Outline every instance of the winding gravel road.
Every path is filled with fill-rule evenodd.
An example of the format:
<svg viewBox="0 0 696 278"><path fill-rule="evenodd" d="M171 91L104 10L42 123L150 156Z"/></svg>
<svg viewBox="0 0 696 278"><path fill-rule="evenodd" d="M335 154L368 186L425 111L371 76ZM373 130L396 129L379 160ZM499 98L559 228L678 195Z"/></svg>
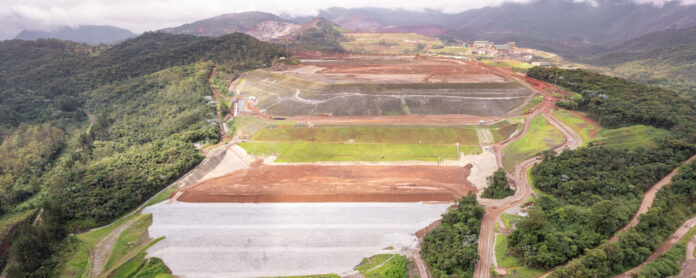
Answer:
<svg viewBox="0 0 696 278"><path fill-rule="evenodd" d="M474 277L481 278L486 278L491 277L490 271L492 263L495 259L495 254L494 245L495 235L494 226L496 221L504 211L514 207L519 206L533 194L526 174L528 169L532 167L539 161L539 157L532 157L517 164L512 177L517 188L515 194L500 200L481 199L480 203L486 208L486 212L482 220L478 251L480 258L476 266L474 273ZM529 88L534 91L544 96L543 102L525 117L523 130L514 137L508 140L493 145L496 151L496 156L499 164L502 168L502 152L505 146L520 139L528 132L531 121L536 115L541 115L551 124L564 134L564 140L562 144L554 148L555 153L559 153L566 149L574 149L580 146L582 142L582 138L570 128L551 115L555 103L557 98L553 97L551 92L544 87L538 85L544 83L530 84L525 80L519 77L516 73L512 73L502 69L493 68L501 74L504 74Z"/></svg>

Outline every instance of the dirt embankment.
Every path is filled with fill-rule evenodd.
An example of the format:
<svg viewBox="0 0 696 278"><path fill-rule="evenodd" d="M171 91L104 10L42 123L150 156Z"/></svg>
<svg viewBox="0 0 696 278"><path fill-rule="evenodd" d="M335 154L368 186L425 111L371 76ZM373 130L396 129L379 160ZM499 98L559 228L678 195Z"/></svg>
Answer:
<svg viewBox="0 0 696 278"><path fill-rule="evenodd" d="M463 167L429 166L333 166L299 165L275 166L261 165L220 177L211 179L183 189L176 200L186 202L390 202L449 201L475 190L467 180L471 166Z"/></svg>

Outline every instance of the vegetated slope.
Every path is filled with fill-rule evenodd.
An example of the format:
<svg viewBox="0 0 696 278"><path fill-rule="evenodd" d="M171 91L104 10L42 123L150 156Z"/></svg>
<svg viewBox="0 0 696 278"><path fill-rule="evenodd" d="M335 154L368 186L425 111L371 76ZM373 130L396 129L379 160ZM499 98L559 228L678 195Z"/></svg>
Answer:
<svg viewBox="0 0 696 278"><path fill-rule="evenodd" d="M106 49L55 40L41 40L34 42L8 41L0 43L0 48L7 59L0 62L0 107L6 120L1 125L3 162L0 166L0 175L4 191L0 192L6 212L1 219L44 208L42 216L50 225L25 226L20 229L18 241L24 243L11 248L12 275L45 276L58 261L49 259L60 247L65 232L74 232L104 224L134 208L196 165L202 159L192 143L209 140L217 142L219 132L208 82L211 67L233 72L270 65L273 58L289 55L283 47L262 42L243 34L235 34L214 38L207 38L159 33L149 33ZM84 113L93 114L93 122L87 125ZM4 261L7 253L0 253ZM44 217L56 217L50 221Z"/></svg>
<svg viewBox="0 0 696 278"><path fill-rule="evenodd" d="M633 39L609 50L609 53L592 56L580 60L587 63L611 68L612 72L631 79L638 80L653 84L669 86L688 93L696 93L696 28L689 28L685 29L670 29L653 33Z"/></svg>
<svg viewBox="0 0 696 278"><path fill-rule="evenodd" d="M26 121L39 122L53 119L51 115L57 111L54 106L48 105L59 96L66 95L77 101L77 93L90 90L102 85L152 73L169 67L186 65L201 61L211 61L219 65L224 71L227 64L239 69L249 69L270 65L271 58L289 55L284 48L261 42L249 36L238 33L211 39L184 35L174 35L162 33L146 33L136 38L125 41L108 49L104 49L57 40L17 41L0 42L0 89L3 97L0 101L0 117L3 123L17 124Z"/></svg>
<svg viewBox="0 0 696 278"><path fill-rule="evenodd" d="M339 52L346 52L340 44L341 41L345 41L348 39L341 33L346 30L336 24L323 18L315 18L310 22L302 26L302 28L296 33L294 38L290 38L289 47L303 50Z"/></svg>
<svg viewBox="0 0 696 278"><path fill-rule="evenodd" d="M112 26L103 25L99 26L91 25L80 25L82 26L73 27L65 26L52 31L23 30L14 38L21 40L35 40L41 38L51 38L90 44L92 45L116 43L135 36L135 34L128 30Z"/></svg>
<svg viewBox="0 0 696 278"><path fill-rule="evenodd" d="M218 16L175 27L160 30L169 33L215 37L238 32L246 33L262 40L266 40L275 39L289 35L300 29L300 25L281 18L273 14L262 12L244 12L240 13L231 13Z"/></svg>
<svg viewBox="0 0 696 278"><path fill-rule="evenodd" d="M671 129L671 135L655 137L654 143L630 149L598 146L591 142L588 147L565 152L556 157L548 155L541 164L532 169L532 179L537 188L546 194L535 202L535 208L530 210L530 217L522 219L510 237L510 249L513 255L520 257L525 265L547 269L579 256L569 266L554 273L552 277L607 277L634 266L645 260L660 243L694 211L693 189L696 185L693 181L677 186L679 179L662 189L658 194L666 194L670 198L659 197L654 206L641 220L637 227L620 236L619 243L601 243L626 224L635 212L644 192L656 182L696 152L694 145L694 103L673 92L587 71L531 68L528 75L546 81L554 81L558 76L559 85L582 94L584 98L562 103L565 107L581 110L605 126L621 126L640 124Z"/></svg>

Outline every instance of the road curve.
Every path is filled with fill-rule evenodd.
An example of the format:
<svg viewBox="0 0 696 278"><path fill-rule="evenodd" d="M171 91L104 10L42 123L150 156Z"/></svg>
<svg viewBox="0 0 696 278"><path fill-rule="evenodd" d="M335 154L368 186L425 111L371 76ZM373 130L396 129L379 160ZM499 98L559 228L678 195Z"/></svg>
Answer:
<svg viewBox="0 0 696 278"><path fill-rule="evenodd" d="M634 274L638 272L643 266L655 260L677 244L680 239L692 228L696 226L696 216L688 220L675 231L662 245L658 247L655 251L646 261L639 265L619 275L613 276L613 278L632 278ZM693 249L691 249L691 257L693 260ZM688 272L695 271L692 266ZM693 237L691 241L695 241ZM692 276L684 276L687 277L694 277ZM688 253L687 256L688 259Z"/></svg>
<svg viewBox="0 0 696 278"><path fill-rule="evenodd" d="M632 218L629 223L614 234L609 240L609 242L615 242L619 240L618 236L620 232L628 230L630 228L634 227L638 224L640 215L646 213L653 203L656 196L657 192L667 184L671 183L673 177L679 172L679 168L677 168L664 177L650 188L644 195L643 199L637 211ZM696 158L696 155L694 155L680 165L688 164Z"/></svg>
<svg viewBox="0 0 696 278"><path fill-rule="evenodd" d="M495 254L494 246L495 234L494 227L496 221L504 211L523 204L532 193L531 185L528 182L526 172L539 161L539 157L535 156L521 162L516 165L512 178L516 186L516 191L514 195L505 198L501 200L493 200L483 199L479 202L487 209L482 220L478 251L480 258L474 270L474 277L479 278L487 278L491 276L490 271ZM524 85L534 91L544 96L544 101L526 116L522 131L513 138L494 145L499 166L502 166L502 151L505 146L522 138L528 131L531 119L537 115L541 115L564 135L564 139L563 143L553 149L557 154L568 148L574 149L580 146L582 142L580 136L553 116L551 112L557 99L548 91L543 86L534 86L543 83L539 83L531 85L514 73L506 72L502 70L496 70L499 72L506 75Z"/></svg>

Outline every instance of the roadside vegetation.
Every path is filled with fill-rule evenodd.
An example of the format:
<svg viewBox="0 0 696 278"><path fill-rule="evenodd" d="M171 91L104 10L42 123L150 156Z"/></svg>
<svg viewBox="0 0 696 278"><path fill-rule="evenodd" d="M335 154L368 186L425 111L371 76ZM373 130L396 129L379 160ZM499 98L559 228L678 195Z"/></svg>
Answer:
<svg viewBox="0 0 696 278"><path fill-rule="evenodd" d="M530 112L533 109L539 105L543 100L543 96L541 96L537 94L535 94L528 104L523 107L521 114L525 114Z"/></svg>
<svg viewBox="0 0 696 278"><path fill-rule="evenodd" d="M476 202L476 195L467 195L458 200L458 206L454 209L447 212L443 217L440 225L433 230L432 232L425 236L422 244L421 253L433 277L472 277L475 266L479 258L478 251L478 239L482 220L484 212L484 208Z"/></svg>
<svg viewBox="0 0 696 278"><path fill-rule="evenodd" d="M484 198L495 199L502 199L506 197L514 194L514 190L511 189L507 178L507 174L504 169L500 168L494 174L487 178L488 186L484 190L481 196Z"/></svg>
<svg viewBox="0 0 696 278"><path fill-rule="evenodd" d="M496 261L499 267L505 268L507 274L502 277L519 278L532 278L537 277L545 271L543 270L531 268L524 266L518 258L510 254L508 246L509 244L509 236L505 234L497 234L495 241L495 249Z"/></svg>
<svg viewBox="0 0 696 278"><path fill-rule="evenodd" d="M591 133L595 128L595 127L580 117L567 110L560 109L552 112L552 115L569 127L577 134L581 137L582 141L582 146L587 146L595 138L592 138ZM579 111L575 113L580 113Z"/></svg>
<svg viewBox="0 0 696 278"><path fill-rule="evenodd" d="M560 145L563 141L563 135L554 127L541 115L536 115L531 121L528 133L524 135L521 139L514 142L505 147L503 151L504 159L504 168L508 171L512 171L517 163L544 151Z"/></svg>

